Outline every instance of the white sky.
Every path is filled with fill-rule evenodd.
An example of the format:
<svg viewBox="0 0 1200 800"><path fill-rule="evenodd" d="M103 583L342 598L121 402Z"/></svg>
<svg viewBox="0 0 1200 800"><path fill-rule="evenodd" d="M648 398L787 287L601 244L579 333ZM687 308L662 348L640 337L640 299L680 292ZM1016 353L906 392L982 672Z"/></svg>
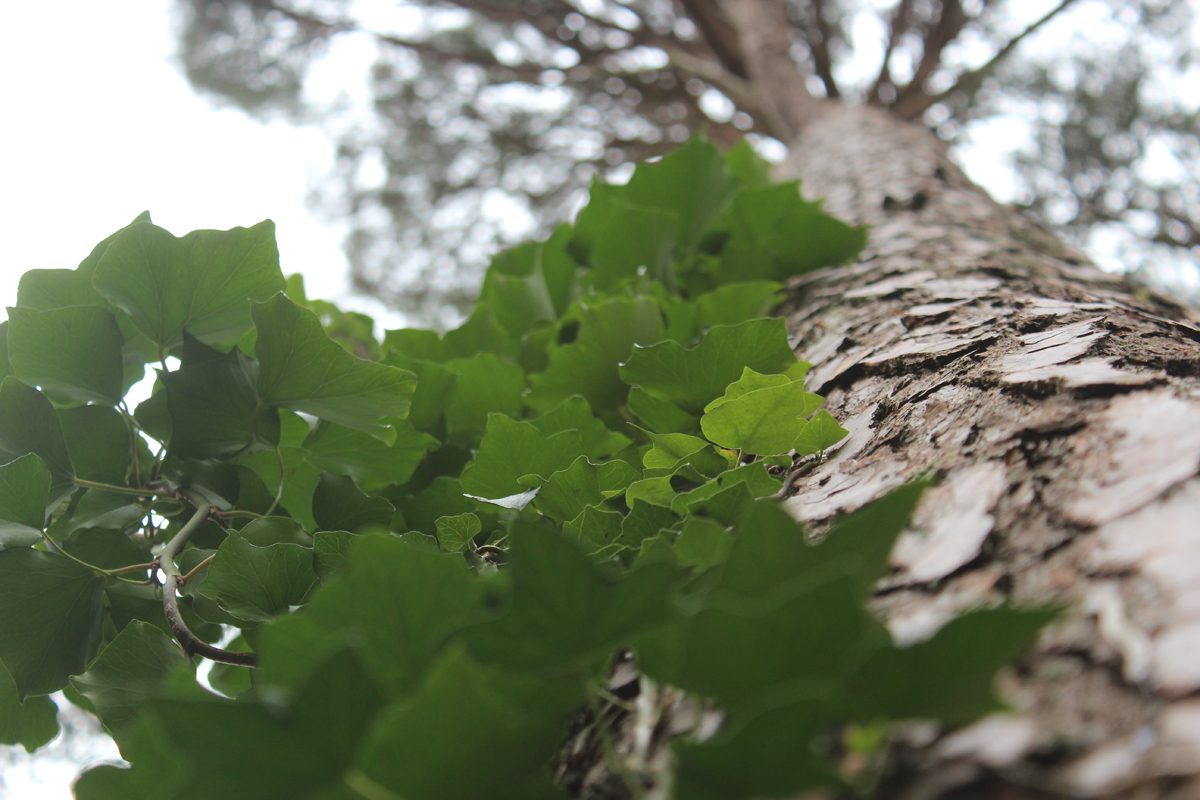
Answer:
<svg viewBox="0 0 1200 800"><path fill-rule="evenodd" d="M29 268L74 268L96 243L148 208L156 223L179 235L198 228L227 228L271 218L276 222L284 272L304 272L311 295L339 300L348 286L339 233L303 207L311 175L319 174L332 157L332 149L320 132L279 123L259 124L233 109L217 110L205 99L194 95L173 58L175 42L167 0L103 2L41 0L7 5L0 57L0 108L5 109L0 151L0 218L5 221L0 243L0 301L6 306L15 302L18 277Z"/></svg>

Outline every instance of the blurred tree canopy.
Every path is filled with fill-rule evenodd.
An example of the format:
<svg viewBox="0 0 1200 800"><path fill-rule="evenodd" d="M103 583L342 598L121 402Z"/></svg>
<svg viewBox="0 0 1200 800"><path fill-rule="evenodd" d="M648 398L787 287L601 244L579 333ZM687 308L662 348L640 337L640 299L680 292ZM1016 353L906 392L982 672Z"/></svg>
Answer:
<svg viewBox="0 0 1200 800"><path fill-rule="evenodd" d="M318 124L337 142L335 173L313 191L320 208L351 226L346 247L356 288L378 295L422 322L448 324L466 304L490 253L561 220L578 205L592 176L617 177L629 162L658 155L699 130L722 145L746 136L767 152L782 154L785 135L770 101L749 81L741 49L720 0L178 0L182 63L195 88L253 114ZM1003 123L1012 156L976 146L968 157L1011 161L1017 201L1077 242L1166 281L1200 264L1200 73L1195 44L1196 24L1187 0L889 0L813 0L787 3L794 46L783 69L797 71L813 94L880 106L903 118L926 123L953 146L997 140L978 134Z"/></svg>

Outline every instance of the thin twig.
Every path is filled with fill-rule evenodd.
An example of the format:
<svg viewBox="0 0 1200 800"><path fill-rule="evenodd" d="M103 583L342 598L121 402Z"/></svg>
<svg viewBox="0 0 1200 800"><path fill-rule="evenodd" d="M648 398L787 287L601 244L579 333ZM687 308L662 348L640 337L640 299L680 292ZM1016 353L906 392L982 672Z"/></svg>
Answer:
<svg viewBox="0 0 1200 800"><path fill-rule="evenodd" d="M945 101L957 94L965 94L968 99L974 96L987 76L1027 37L1034 33L1075 2L1075 0L1061 0L1060 3L1011 39L980 67L962 73L950 88L934 96L926 96L921 103L913 105L912 112L907 118L914 119L934 104Z"/></svg>
<svg viewBox="0 0 1200 800"><path fill-rule="evenodd" d="M164 577L162 589L163 608L167 623L175 637L189 656L196 655L218 662L251 667L257 666L257 654L231 651L216 647L203 641L193 633L183 620L178 601L177 591L182 579L176 560L190 538L208 519L212 511L212 506L202 501L188 522L168 541L159 557L159 565Z"/></svg>

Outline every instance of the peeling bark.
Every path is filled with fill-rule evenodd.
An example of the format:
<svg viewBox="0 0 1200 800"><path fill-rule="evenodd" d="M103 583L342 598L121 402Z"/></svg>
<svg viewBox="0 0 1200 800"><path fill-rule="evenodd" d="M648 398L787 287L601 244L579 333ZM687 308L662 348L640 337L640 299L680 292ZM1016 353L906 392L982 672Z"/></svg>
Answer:
<svg viewBox="0 0 1200 800"><path fill-rule="evenodd" d="M1021 604L1059 603L1068 609L1031 656L1007 676L1004 689L1015 714L989 718L963 731L940 733L919 725L908 731L881 794L892 797L1200 797L1200 541L1200 329L1184 310L1163 298L1136 295L1120 278L1105 274L1017 213L996 204L963 176L931 134L872 109L831 107L806 127L783 167L785 176L801 177L806 196L824 197L831 213L871 226L870 245L856 264L806 275L793 283L785 311L800 356L814 363L808 388L827 395L827 407L852 433L839 452L798 479L787 507L796 517L817 527L927 470L941 477L894 554L895 570L880 585L876 606L902 641L924 637L961 610L1006 598Z"/></svg>

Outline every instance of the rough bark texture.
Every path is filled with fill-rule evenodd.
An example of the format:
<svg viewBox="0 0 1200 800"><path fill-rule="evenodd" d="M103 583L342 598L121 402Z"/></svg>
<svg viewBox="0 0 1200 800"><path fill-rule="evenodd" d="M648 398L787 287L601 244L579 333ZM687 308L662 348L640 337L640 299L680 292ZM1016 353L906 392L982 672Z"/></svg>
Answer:
<svg viewBox="0 0 1200 800"><path fill-rule="evenodd" d="M835 454L800 477L786 506L799 519L819 526L836 514L858 508L914 475L931 470L943 479L928 495L894 556L895 570L879 587L877 604L896 636L905 641L926 635L959 610L1005 598L1024 604L1061 603L1069 609L1005 683L1005 694L1017 711L947 735L918 726L908 731L883 793L895 797L1200 797L1200 410L1200 330L1183 309L1161 298L1134 295L1124 282L1101 272L1020 215L993 202L954 166L932 134L871 109L830 106L805 128L783 170L840 217L871 225L870 246L856 264L808 275L794 283L785 312L800 355L814 364L808 388L827 395L829 409L852 433Z"/></svg>

